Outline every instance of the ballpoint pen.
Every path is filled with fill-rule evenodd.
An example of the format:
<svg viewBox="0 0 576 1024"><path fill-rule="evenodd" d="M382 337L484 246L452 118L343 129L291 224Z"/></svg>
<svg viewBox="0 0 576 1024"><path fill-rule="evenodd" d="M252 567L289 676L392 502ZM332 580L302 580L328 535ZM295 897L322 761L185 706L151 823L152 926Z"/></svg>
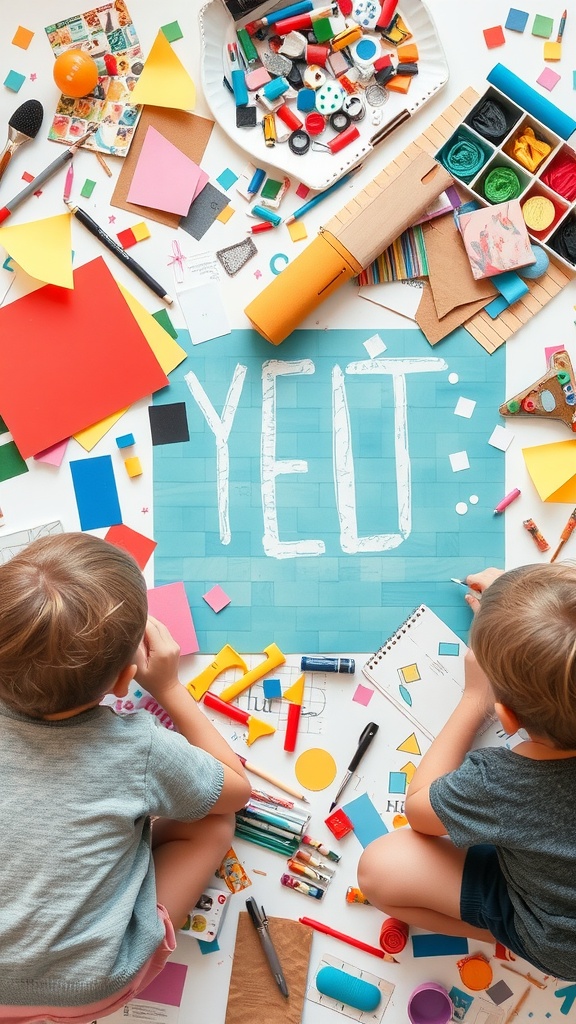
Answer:
<svg viewBox="0 0 576 1024"><path fill-rule="evenodd" d="M296 210L285 221L286 225L289 225L304 215L332 193L348 182L360 168L355 168L354 170L345 175L328 188L316 195L311 199Z"/></svg>
<svg viewBox="0 0 576 1024"><path fill-rule="evenodd" d="M249 897L246 901L246 907L253 924L257 932L272 974L281 993L287 998L289 993L285 977L280 962L269 933L269 924L264 908L259 909L253 897Z"/></svg>
<svg viewBox="0 0 576 1024"><path fill-rule="evenodd" d="M6 220L16 208L38 189L74 156L77 151L82 145L98 128L98 124L93 124L86 133L35 177L26 187L11 200L6 203L0 210L0 223Z"/></svg>
<svg viewBox="0 0 576 1024"><path fill-rule="evenodd" d="M66 200L66 203L73 216L81 222L91 234L95 236L109 251L123 262L127 268L131 271L157 295L170 305L173 301L164 288L143 268L113 239L105 233L101 227L83 210Z"/></svg>
<svg viewBox="0 0 576 1024"><path fill-rule="evenodd" d="M368 724L362 733L359 739L357 748L345 774L344 778L330 807L330 812L336 806L342 793L376 734L379 728L377 724L372 722Z"/></svg>

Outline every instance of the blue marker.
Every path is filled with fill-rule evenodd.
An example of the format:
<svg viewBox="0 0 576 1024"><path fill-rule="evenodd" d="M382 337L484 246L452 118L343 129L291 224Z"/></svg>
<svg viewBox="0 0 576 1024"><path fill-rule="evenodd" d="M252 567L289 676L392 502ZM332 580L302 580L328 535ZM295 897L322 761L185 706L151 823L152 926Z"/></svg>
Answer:
<svg viewBox="0 0 576 1024"><path fill-rule="evenodd" d="M229 43L228 50L230 64L232 84L236 106L246 106L248 103L248 92L245 79L245 73L239 66L238 48L236 43Z"/></svg>
<svg viewBox="0 0 576 1024"><path fill-rule="evenodd" d="M282 218L279 215L264 207L257 205L252 207L250 213L254 216L269 222L275 226L277 226L282 222Z"/></svg>
<svg viewBox="0 0 576 1024"><path fill-rule="evenodd" d="M300 1L267 15L259 20L265 25L272 25L281 20L312 11L314 7L312 0L300 0Z"/></svg>
<svg viewBox="0 0 576 1024"><path fill-rule="evenodd" d="M301 671L333 672L351 674L355 673L355 659L343 658L313 657L303 656L301 659Z"/></svg>
<svg viewBox="0 0 576 1024"><path fill-rule="evenodd" d="M263 183L266 176L266 170L259 168L257 168L254 173L250 182L247 188L247 193L253 195L257 193Z"/></svg>

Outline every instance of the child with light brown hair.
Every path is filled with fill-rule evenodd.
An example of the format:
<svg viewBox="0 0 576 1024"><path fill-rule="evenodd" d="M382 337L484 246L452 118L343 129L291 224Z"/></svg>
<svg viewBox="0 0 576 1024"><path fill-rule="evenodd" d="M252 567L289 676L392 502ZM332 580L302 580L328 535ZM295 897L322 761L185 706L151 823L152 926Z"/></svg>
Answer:
<svg viewBox="0 0 576 1024"><path fill-rule="evenodd" d="M370 843L362 856L358 873L359 886L371 902L389 915L434 932L500 942L544 972L567 980L576 981L576 568L566 564L528 565L503 573L495 569L468 576L466 582L475 592L466 596L475 613L470 636L471 651L466 656L464 691L460 702L418 766L406 795L406 813L410 826ZM494 711L509 736L521 728L529 738L510 749L504 746L470 750L486 716Z"/></svg>
<svg viewBox="0 0 576 1024"><path fill-rule="evenodd" d="M175 945L174 930L180 926L229 848L234 830L234 812L245 804L251 790L239 760L178 680L179 648L164 625L148 616L146 586L138 566L127 553L86 533L55 535L35 541L0 568L0 872L0 1021L9 1024L37 1021L88 1022L119 1009L158 974ZM132 678L153 695L171 717L177 731L166 730L145 710L121 717L100 703L105 694L125 695Z"/></svg>

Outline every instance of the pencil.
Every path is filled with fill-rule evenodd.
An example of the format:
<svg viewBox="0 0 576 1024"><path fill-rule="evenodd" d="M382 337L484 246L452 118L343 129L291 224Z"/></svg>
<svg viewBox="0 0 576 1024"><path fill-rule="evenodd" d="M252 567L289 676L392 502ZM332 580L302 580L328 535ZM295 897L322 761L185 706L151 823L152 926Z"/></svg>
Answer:
<svg viewBox="0 0 576 1024"><path fill-rule="evenodd" d="M550 560L552 564L555 560L576 526L576 507L570 515L568 521L561 534L559 543Z"/></svg>
<svg viewBox="0 0 576 1024"><path fill-rule="evenodd" d="M517 1002L511 1010L505 1020L503 1024L508 1024L518 1016L520 1010L529 996L531 989L529 985Z"/></svg>
<svg viewBox="0 0 576 1024"><path fill-rule="evenodd" d="M81 222L91 234L95 236L109 251L123 262L127 268L133 272L141 281L168 304L172 304L173 300L162 286L116 242L109 236L102 229L85 211L70 202L65 202L73 216Z"/></svg>
<svg viewBox="0 0 576 1024"><path fill-rule="evenodd" d="M281 781L274 776L262 769L258 768L248 761L241 755L237 755L241 761L245 769L255 775L261 778L297 799L308 804L307 798L295 789Z"/></svg>
<svg viewBox="0 0 576 1024"><path fill-rule="evenodd" d="M85 141L97 130L98 124L93 124L84 135L60 155L42 171L19 193L5 204L0 210L0 223L4 222L19 205L35 192L72 158Z"/></svg>

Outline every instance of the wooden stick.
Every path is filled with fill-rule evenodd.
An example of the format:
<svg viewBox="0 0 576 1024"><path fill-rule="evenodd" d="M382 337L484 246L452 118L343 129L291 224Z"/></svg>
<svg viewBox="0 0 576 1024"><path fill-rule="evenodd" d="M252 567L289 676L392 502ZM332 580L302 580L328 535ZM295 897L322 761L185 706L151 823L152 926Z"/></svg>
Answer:
<svg viewBox="0 0 576 1024"><path fill-rule="evenodd" d="M111 177L113 172L112 171L106 162L103 156L100 152L96 151L96 157L98 161L104 170L108 177Z"/></svg>
<svg viewBox="0 0 576 1024"><path fill-rule="evenodd" d="M533 977L530 972L524 973L503 963L499 966L515 974L524 978L534 985L540 989L544 989L548 986L539 980Z"/></svg>
<svg viewBox="0 0 576 1024"><path fill-rule="evenodd" d="M503 1024L508 1024L518 1016L520 1010L524 1004L528 997L531 990L529 985L515 1005L511 1010L505 1020Z"/></svg>

